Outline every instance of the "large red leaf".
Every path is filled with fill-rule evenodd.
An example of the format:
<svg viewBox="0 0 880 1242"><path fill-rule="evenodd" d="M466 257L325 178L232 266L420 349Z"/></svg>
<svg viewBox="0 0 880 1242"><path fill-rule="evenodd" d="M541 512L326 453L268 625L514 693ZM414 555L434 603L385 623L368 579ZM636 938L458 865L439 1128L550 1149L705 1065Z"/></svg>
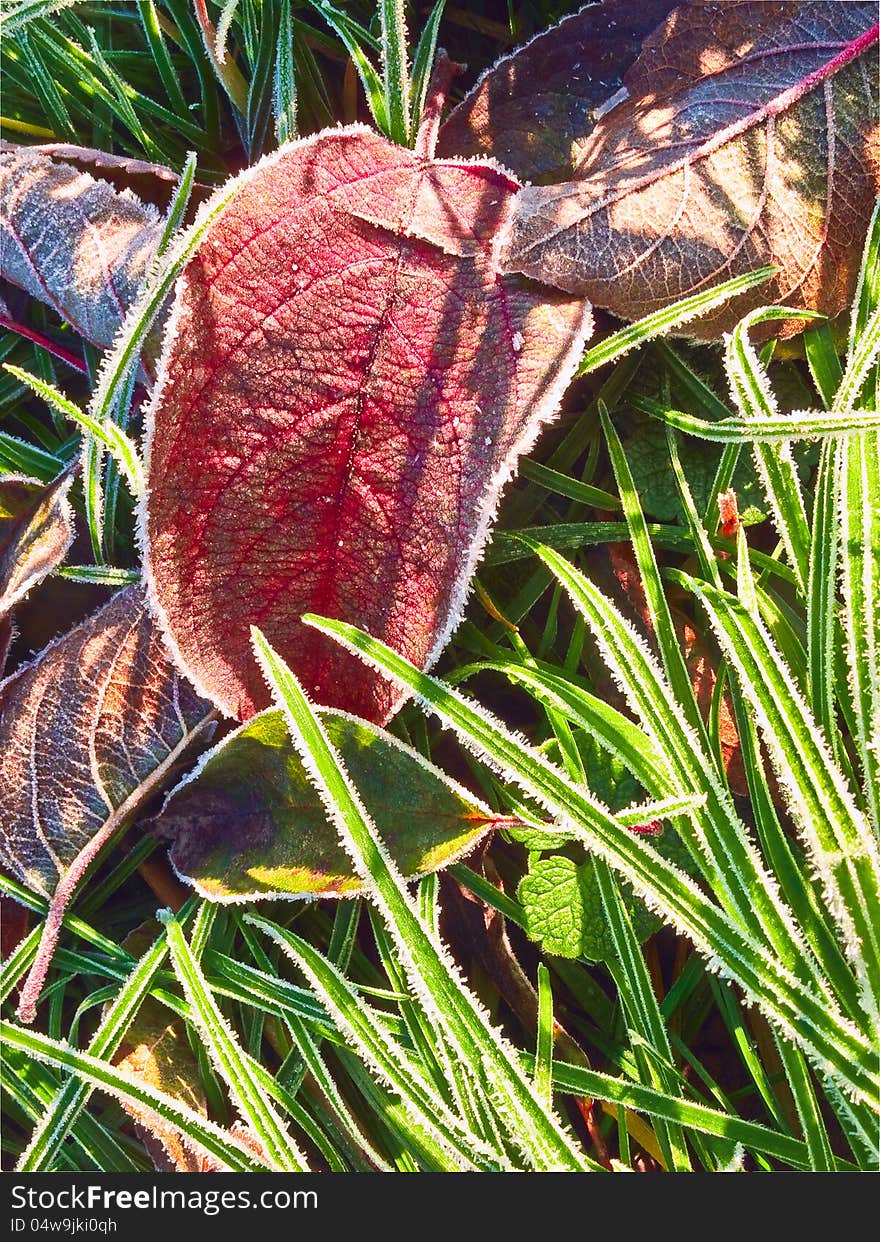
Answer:
<svg viewBox="0 0 880 1242"><path fill-rule="evenodd" d="M683 4L646 40L642 53L624 78L626 96L603 114L580 148L572 180L556 185L528 187L519 197L506 257L507 266L581 295L623 317L636 318L730 276L774 263L779 274L747 300L739 299L697 327L698 335L712 336L729 327L751 306L771 301L836 315L849 305L880 176L877 77L877 6L871 3L836 3L832 0L708 3Z"/></svg>
<svg viewBox="0 0 880 1242"><path fill-rule="evenodd" d="M494 244L519 185L497 165L435 160L395 146L359 125L288 145L241 176L233 197L180 279L150 419L145 544L153 603L181 666L200 691L228 713L246 719L270 700L250 648L249 626L258 625L319 701L382 722L398 704L397 690L299 621L306 610L343 618L368 629L424 667L436 657L456 623L474 565L487 534L500 488L543 422L552 416L590 328L589 309L582 301L497 273Z"/></svg>

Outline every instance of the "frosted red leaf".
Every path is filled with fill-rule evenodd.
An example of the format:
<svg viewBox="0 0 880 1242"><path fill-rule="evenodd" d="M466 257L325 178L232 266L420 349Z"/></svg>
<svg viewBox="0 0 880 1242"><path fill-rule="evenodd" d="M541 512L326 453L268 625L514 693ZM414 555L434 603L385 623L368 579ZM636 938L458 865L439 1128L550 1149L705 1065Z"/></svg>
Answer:
<svg viewBox="0 0 880 1242"><path fill-rule="evenodd" d="M372 632L423 667L433 662L457 622L472 572L490 527L500 489L543 423L553 415L590 329L589 307L581 300L497 271L494 245L519 186L495 164L430 158L401 148L356 125L288 145L241 176L231 200L180 278L148 428L148 503L143 530L152 600L174 654L199 690L229 714L246 720L270 700L250 647L250 625L258 625L319 702L383 722L400 702L396 689L298 620L307 611L344 619Z"/></svg>

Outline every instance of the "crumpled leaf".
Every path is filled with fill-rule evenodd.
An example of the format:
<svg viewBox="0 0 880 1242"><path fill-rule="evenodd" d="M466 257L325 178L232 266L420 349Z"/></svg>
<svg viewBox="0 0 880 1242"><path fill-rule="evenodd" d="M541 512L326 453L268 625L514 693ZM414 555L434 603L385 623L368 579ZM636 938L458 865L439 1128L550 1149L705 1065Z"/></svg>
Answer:
<svg viewBox="0 0 880 1242"><path fill-rule="evenodd" d="M0 683L0 863L21 883L51 900L39 955L22 994L21 1016L29 1021L69 900L91 862L153 792L169 779L182 758L207 731L214 714L170 665L152 620L145 609L142 589L133 586L115 595L105 607L43 651L37 660Z"/></svg>
<svg viewBox="0 0 880 1242"><path fill-rule="evenodd" d="M72 472L65 472L48 485L26 476L8 475L0 477L0 617L2 617L63 560L73 540L72 514L67 497L73 478Z"/></svg>
<svg viewBox="0 0 880 1242"><path fill-rule="evenodd" d="M221 741L173 791L154 826L161 835L173 839L171 861L178 874L211 901L235 901L268 897L349 896L364 890L291 741L282 712L269 708ZM388 733L342 712L324 711L321 719L400 871L410 878L448 865L470 850L493 826L494 814L464 789Z"/></svg>
<svg viewBox="0 0 880 1242"><path fill-rule="evenodd" d="M306 610L345 619L367 629L424 668L437 656L456 624L504 482L556 405L576 365L591 319L585 303L497 273L493 247L519 184L495 165L433 160L396 146L363 126L350 126L288 145L240 176L236 192L179 280L148 429L149 457L145 539L152 600L177 660L201 692L228 714L248 719L271 698L250 649L250 625L257 624L318 701L381 723L391 715L402 697L383 678L298 620Z"/></svg>
<svg viewBox="0 0 880 1242"><path fill-rule="evenodd" d="M591 3L504 58L484 74L440 129L438 151L443 156L461 155L497 158L523 180L558 181L573 175L580 162L580 152L601 108L622 87L624 73L637 57L643 39L657 27L676 6L677 0L601 0Z"/></svg>
<svg viewBox="0 0 880 1242"><path fill-rule="evenodd" d="M0 154L0 274L53 308L81 335L102 349L110 346L125 314L139 292L160 238L163 223L157 211L127 190L119 193L109 184L37 150L6 144Z"/></svg>
<svg viewBox="0 0 880 1242"><path fill-rule="evenodd" d="M628 96L600 118L585 144L573 180L560 185L528 187L520 196L503 261L506 266L579 294L623 317L635 319L702 288L769 263L779 266L777 277L695 326L694 334L713 337L753 306L773 301L835 315L848 306L880 176L877 115L876 6L870 3L799 2L747 3L682 5L646 42L642 54L624 78ZM784 332L798 331L803 321L787 321Z"/></svg>

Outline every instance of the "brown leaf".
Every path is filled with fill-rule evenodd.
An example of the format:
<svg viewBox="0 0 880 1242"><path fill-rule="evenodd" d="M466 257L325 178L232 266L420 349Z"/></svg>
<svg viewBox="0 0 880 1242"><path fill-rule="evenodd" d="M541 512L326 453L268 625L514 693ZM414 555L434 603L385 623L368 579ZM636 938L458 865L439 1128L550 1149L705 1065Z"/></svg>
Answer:
<svg viewBox="0 0 880 1242"><path fill-rule="evenodd" d="M23 476L11 475L0 477L0 618L5 614L64 559L73 539L71 512L67 499L73 476L71 472L66 472L48 485Z"/></svg>
<svg viewBox="0 0 880 1242"><path fill-rule="evenodd" d="M29 910L8 896L0 896L0 956L5 962L27 933L30 919Z"/></svg>
<svg viewBox="0 0 880 1242"><path fill-rule="evenodd" d="M183 1022L172 1016L166 1007L150 997L146 997L112 1061L116 1066L202 1115L207 1116L207 1106L197 1060L189 1044ZM128 1103L123 1105L136 1123L153 1162L159 1170L195 1173L210 1171L217 1166L211 1155L184 1143L180 1131L169 1125L157 1114L144 1106ZM125 947L134 952L127 940Z"/></svg>
<svg viewBox="0 0 880 1242"><path fill-rule="evenodd" d="M692 4L678 8L650 38L624 81L629 96L600 119L583 150L572 182L523 190L507 243L506 266L579 294L623 317L634 319L727 278L772 263L780 269L777 277L696 326L695 335L713 336L730 327L749 307L773 301L835 315L848 305L880 175L878 148L875 4L819 2ZM789 334L804 324L792 320L783 329Z"/></svg>
<svg viewBox="0 0 880 1242"><path fill-rule="evenodd" d="M622 86L624 73L633 63L644 39L676 6L677 0L602 0L588 5L501 60L485 73L440 129L438 152L444 156L495 157L524 180L559 181L574 174L580 159L580 152L601 108Z"/></svg>
<svg viewBox="0 0 880 1242"><path fill-rule="evenodd" d="M103 349L112 343L123 316L138 294L161 235L162 222L158 212L127 190L118 194L110 184L31 148L6 145L0 153L0 274L55 309L79 334Z"/></svg>
<svg viewBox="0 0 880 1242"><path fill-rule="evenodd" d="M57 162L81 164L91 168L98 168L127 177L150 177L166 183L175 183L179 176L169 167L98 149L66 143L45 143L26 147L27 151L44 155ZM17 145L0 139L0 152L14 151L18 149Z"/></svg>
<svg viewBox="0 0 880 1242"><path fill-rule="evenodd" d="M75 889L92 861L146 800L173 773L188 750L205 735L213 714L173 669L144 606L140 588L129 588L113 597L107 606L43 651L39 658L0 685L0 862L21 883L51 900L40 951L22 994L20 1017L29 1021L59 933L62 917Z"/></svg>

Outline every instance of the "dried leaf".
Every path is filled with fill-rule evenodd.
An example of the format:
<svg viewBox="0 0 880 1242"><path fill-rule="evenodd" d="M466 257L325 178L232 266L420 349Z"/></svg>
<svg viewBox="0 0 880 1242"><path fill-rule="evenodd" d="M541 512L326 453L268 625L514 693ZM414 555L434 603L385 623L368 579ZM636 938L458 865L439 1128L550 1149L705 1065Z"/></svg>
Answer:
<svg viewBox="0 0 880 1242"><path fill-rule="evenodd" d="M138 588L128 588L81 625L45 649L37 660L1 683L0 692L0 862L20 882L51 900L40 953L22 996L21 1016L29 1021L70 898L91 862L152 793L169 778L185 753L206 734L213 714L171 667Z"/></svg>
<svg viewBox="0 0 880 1242"><path fill-rule="evenodd" d="M136 298L158 244L163 224L156 210L126 190L118 194L111 185L35 149L6 145L0 153L0 274L55 309L79 334L103 349L111 344L128 308Z"/></svg>
<svg viewBox="0 0 880 1242"><path fill-rule="evenodd" d="M207 1105L197 1060L190 1046L183 1021L171 1015L165 1006L148 995L139 1009L113 1059L115 1065L206 1117ZM156 1113L140 1105L123 1104L139 1127L146 1148L158 1170L197 1173L215 1170L215 1161L206 1153L185 1143L179 1130L170 1126ZM156 923L150 922L139 927L124 941L124 946L134 957L146 950L155 938Z"/></svg>
<svg viewBox="0 0 880 1242"><path fill-rule="evenodd" d="M290 738L282 713L270 708L221 741L171 795L155 826L161 834L174 840L170 858L177 872L210 901L237 901L264 897L348 896L363 889ZM401 872L412 877L449 865L472 848L493 825L493 812L406 746L382 730L345 714L326 710L322 721Z"/></svg>
<svg viewBox="0 0 880 1242"><path fill-rule="evenodd" d="M131 178L153 178L163 182L174 183L178 180L178 174L166 166L98 149L66 143L43 143L26 147L27 152L42 154L57 162L82 164L89 168L97 168ZM16 145L0 138L0 153L22 149Z"/></svg>
<svg viewBox="0 0 880 1242"><path fill-rule="evenodd" d="M676 7L677 0L599 0L542 33L488 70L440 128L438 151L443 156L495 157L523 180L558 181L572 176L580 162L580 153L602 107L622 86L624 73L637 57L643 39Z"/></svg>
<svg viewBox="0 0 880 1242"><path fill-rule="evenodd" d="M696 326L696 335L715 336L754 305L770 301L837 314L848 305L880 175L878 144L875 4L819 2L692 4L678 8L646 42L643 52L624 80L629 96L601 117L581 152L574 179L562 185L526 188L520 196L504 259L506 266L579 294L625 318L636 318L719 281L770 263L779 266L778 277ZM788 321L785 332L796 331L803 321Z"/></svg>
<svg viewBox="0 0 880 1242"><path fill-rule="evenodd" d="M348 620L370 630L423 667L436 658L457 622L473 568L486 539L500 490L521 454L555 410L590 327L585 304L498 274L493 257L497 230L509 212L518 184L492 164L432 160L393 145L370 130L356 125L288 145L241 176L233 197L179 281L148 432L149 456L145 542L153 602L181 668L225 712L245 720L270 701L251 651L249 629L256 623L318 701L381 722L397 708L400 692L298 619L308 610Z"/></svg>
<svg viewBox="0 0 880 1242"><path fill-rule="evenodd" d="M66 472L48 485L24 476L10 475L0 477L0 618L4 615L64 559L73 539L72 515L67 497L73 478L72 473Z"/></svg>

